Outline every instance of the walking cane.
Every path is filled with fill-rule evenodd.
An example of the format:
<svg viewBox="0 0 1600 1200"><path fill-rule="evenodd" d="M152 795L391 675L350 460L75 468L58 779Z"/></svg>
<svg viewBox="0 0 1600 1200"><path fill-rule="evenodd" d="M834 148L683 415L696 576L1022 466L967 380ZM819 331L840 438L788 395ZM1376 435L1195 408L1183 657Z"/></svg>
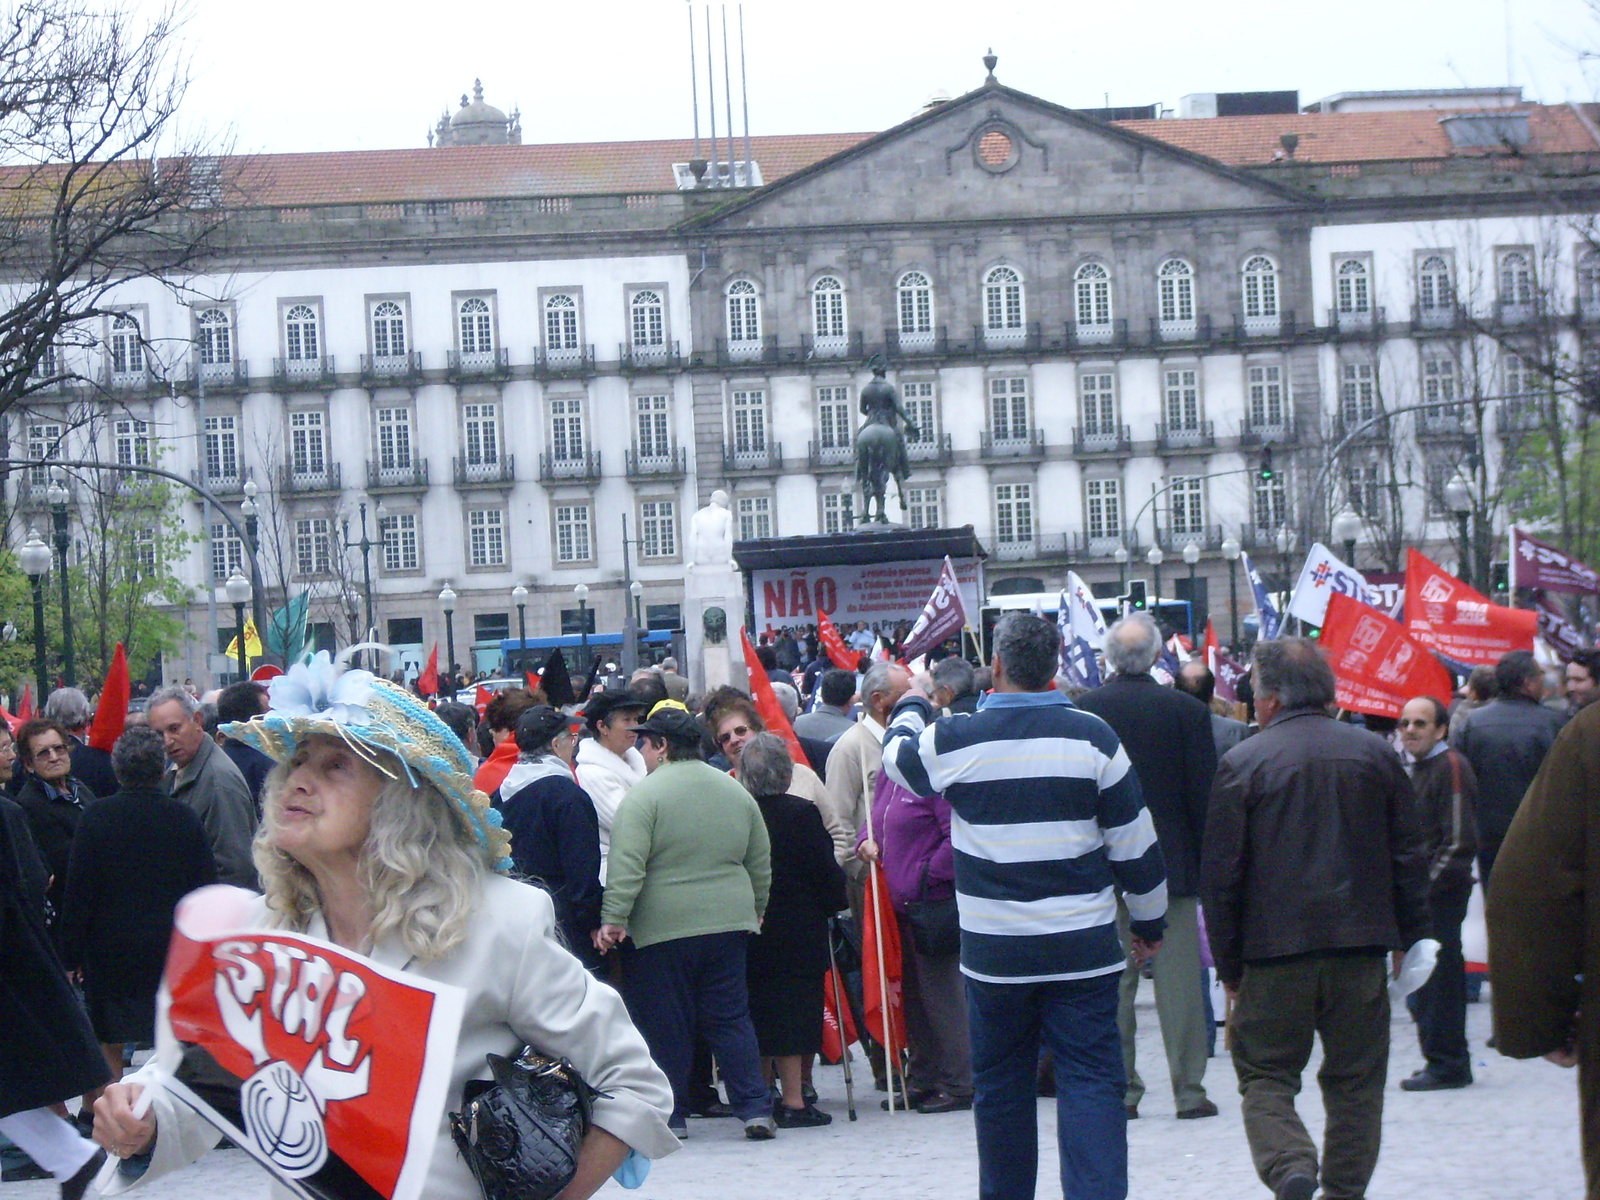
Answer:
<svg viewBox="0 0 1600 1200"><path fill-rule="evenodd" d="M853 1091L853 1074L851 1062L852 1055L850 1046L844 1043L844 1016L848 1009L848 1002L845 997L842 976L837 966L834 944L834 920L830 917L829 926L828 947L830 963L830 978L832 985L841 1046L841 1062L843 1066L849 1120L853 1122L858 1120Z"/></svg>

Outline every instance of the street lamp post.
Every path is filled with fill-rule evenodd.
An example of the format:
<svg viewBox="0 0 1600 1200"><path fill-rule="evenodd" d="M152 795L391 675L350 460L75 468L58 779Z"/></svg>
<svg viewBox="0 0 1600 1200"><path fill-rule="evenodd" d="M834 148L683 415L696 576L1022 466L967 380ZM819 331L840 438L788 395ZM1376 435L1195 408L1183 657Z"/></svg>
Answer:
<svg viewBox="0 0 1600 1200"><path fill-rule="evenodd" d="M1196 568L1201 555L1201 549L1195 541L1190 541L1183 549L1182 556L1189 569L1188 624L1188 633L1192 646L1195 636L1194 610L1196 599Z"/></svg>
<svg viewBox="0 0 1600 1200"><path fill-rule="evenodd" d="M27 541L18 550L19 565L31 581L34 612L34 642L36 683L38 702L41 707L47 688L47 673L43 582L51 564L51 550L34 529L30 529Z"/></svg>
<svg viewBox="0 0 1600 1200"><path fill-rule="evenodd" d="M374 613L370 569L370 553L375 544L369 537L367 519L367 500L360 500L358 504L361 536L359 542L350 542L348 515L342 519L345 549L357 548L361 551L363 570L365 633L362 640L373 637ZM387 508L380 502L377 509L377 515L380 525L387 514ZM375 654L374 661L368 665L377 666Z"/></svg>
<svg viewBox="0 0 1600 1200"><path fill-rule="evenodd" d="M1153 598L1154 616L1159 626L1160 620L1161 584L1160 567L1164 560L1164 554L1159 545L1152 545L1146 553L1146 562L1153 568L1153 581L1155 594Z"/></svg>
<svg viewBox="0 0 1600 1200"><path fill-rule="evenodd" d="M512 589L511 596L518 613L518 628L519 636L518 657L519 669L524 672L528 669L525 658L526 648L526 634L525 611L529 595L527 587L520 583Z"/></svg>
<svg viewBox="0 0 1600 1200"><path fill-rule="evenodd" d="M253 479L246 479L242 489L244 497L240 507L241 514L244 518L252 587L252 613L258 633L263 639L263 650L266 650L266 624L262 608L264 588L259 566L259 505L256 498L260 490Z"/></svg>
<svg viewBox="0 0 1600 1200"><path fill-rule="evenodd" d="M1129 552L1125 546L1119 544L1113 552L1112 557L1118 566L1119 574L1119 595L1127 593L1127 566L1129 559Z"/></svg>
<svg viewBox="0 0 1600 1200"><path fill-rule="evenodd" d="M59 567L62 610L63 642L63 673L66 685L76 687L75 652L71 613L70 584L68 573L68 553L71 545L68 508L69 492L57 473L47 490L47 499L51 507L54 526L54 538ZM42 706L44 698L42 692L39 699Z"/></svg>
<svg viewBox="0 0 1600 1200"><path fill-rule="evenodd" d="M1471 586L1473 582L1473 571L1470 520L1473 504L1470 484L1459 468L1445 485L1444 494L1446 505L1456 519L1461 550L1458 572L1461 580Z"/></svg>
<svg viewBox="0 0 1600 1200"><path fill-rule="evenodd" d="M446 626L447 656L448 663L447 672L454 681L455 659L453 617L457 600L457 594L447 582L438 595L438 601L445 617ZM453 693L450 698L454 699Z"/></svg>
<svg viewBox="0 0 1600 1200"><path fill-rule="evenodd" d="M1356 543L1364 528L1363 518L1351 508L1346 507L1333 517L1331 524L1331 534L1334 540L1342 545L1347 565L1356 568L1354 555Z"/></svg>
<svg viewBox="0 0 1600 1200"><path fill-rule="evenodd" d="M1292 532L1286 524L1281 526L1275 537L1275 543L1280 559L1280 587L1278 595L1278 606L1281 617L1286 598L1287 578L1289 568L1288 557L1294 541Z"/></svg>
<svg viewBox="0 0 1600 1200"><path fill-rule="evenodd" d="M234 610L237 634L237 657L240 681L246 679L249 674L245 626L245 610L252 597L252 587L249 580L236 570L225 582L224 591Z"/></svg>
<svg viewBox="0 0 1600 1200"><path fill-rule="evenodd" d="M642 614L642 596L644 589L643 582L634 579L629 585L629 589L634 609L635 629L642 634L645 630Z"/></svg>
<svg viewBox="0 0 1600 1200"><path fill-rule="evenodd" d="M1241 544L1237 538L1230 535L1220 546L1221 553L1228 564L1231 637L1230 645L1236 646L1239 640L1237 584L1237 565L1242 552Z"/></svg>
<svg viewBox="0 0 1600 1200"><path fill-rule="evenodd" d="M589 669L590 652L587 636L587 599L590 591L586 584L580 583L574 587L574 594L579 607L579 618L582 659L582 668L586 675Z"/></svg>

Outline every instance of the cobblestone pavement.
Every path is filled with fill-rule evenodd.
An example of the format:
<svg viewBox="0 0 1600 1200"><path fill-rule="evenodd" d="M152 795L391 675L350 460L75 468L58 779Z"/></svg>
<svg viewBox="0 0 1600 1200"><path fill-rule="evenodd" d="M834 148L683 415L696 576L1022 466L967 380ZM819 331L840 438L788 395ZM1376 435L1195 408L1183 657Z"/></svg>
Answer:
<svg viewBox="0 0 1600 1200"><path fill-rule="evenodd" d="M1461 1091L1413 1095L1399 1091L1397 1082L1421 1065L1412 1025L1402 1012L1394 1021L1383 1152L1370 1192L1375 1200L1570 1200L1584 1193L1576 1130L1575 1074L1541 1062L1512 1062L1483 1049L1490 1019L1487 1004L1468 1010L1477 1083ZM932 1116L881 1113L877 1092L858 1093L859 1122L846 1121L842 1070L824 1067L816 1073L823 1107L836 1115L832 1127L781 1132L773 1143L748 1144L735 1121L690 1121L690 1138L680 1152L658 1163L634 1200L763 1200L785 1194L804 1200L923 1200L976 1195L976 1163L970 1112ZM1252 1200L1269 1197L1250 1167L1231 1062L1215 1058L1206 1076L1210 1094L1222 1111L1219 1119L1175 1122L1149 988L1141 990L1139 1061L1149 1089L1139 1119L1129 1125L1132 1200ZM250 1200L267 1195L263 1174L238 1151L221 1151L181 1173L131 1193L155 1200ZM1038 1195L1043 1200L1061 1197L1055 1168L1053 1103L1041 1101L1038 1114L1043 1158ZM5 1200L54 1200L57 1185L47 1182L4 1185ZM1322 1114L1311 1063L1301 1108L1316 1135ZM599 1195L618 1199L631 1194L609 1183Z"/></svg>

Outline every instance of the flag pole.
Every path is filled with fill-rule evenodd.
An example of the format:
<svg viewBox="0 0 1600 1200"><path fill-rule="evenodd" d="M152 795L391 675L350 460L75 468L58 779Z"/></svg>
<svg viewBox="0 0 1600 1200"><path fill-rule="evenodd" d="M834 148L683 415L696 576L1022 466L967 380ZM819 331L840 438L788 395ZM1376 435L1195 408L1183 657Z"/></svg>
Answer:
<svg viewBox="0 0 1600 1200"><path fill-rule="evenodd" d="M834 942L836 919L830 918L828 925L828 945L830 964L830 980L833 993L836 1020L838 1024L841 1049L841 1062L843 1069L849 1120L853 1122L858 1119L853 1088L853 1072L851 1062L851 1048L846 1042L844 1031L844 1015L847 1010L842 977L837 965Z"/></svg>
<svg viewBox="0 0 1600 1200"><path fill-rule="evenodd" d="M874 944L880 992L880 1002L883 1018L884 1048L888 1078L888 1111L896 1112L895 1085L896 1075L900 1077L902 1098L906 1098L906 1086L903 1072L894 1049L894 1038L892 1026L892 1014L883 944L882 909L880 904L879 871L877 863L869 863L869 901L872 906L875 936ZM872 807L869 802L866 815L867 839L876 843Z"/></svg>

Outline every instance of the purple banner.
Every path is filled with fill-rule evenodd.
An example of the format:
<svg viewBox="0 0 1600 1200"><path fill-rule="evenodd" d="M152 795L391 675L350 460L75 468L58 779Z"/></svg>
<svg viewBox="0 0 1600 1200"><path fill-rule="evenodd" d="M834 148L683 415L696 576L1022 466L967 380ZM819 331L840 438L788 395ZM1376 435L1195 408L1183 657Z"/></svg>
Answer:
<svg viewBox="0 0 1600 1200"><path fill-rule="evenodd" d="M1567 619L1557 606L1547 599L1541 599L1536 608L1539 632L1563 663L1570 662L1576 653L1587 647L1582 631Z"/></svg>
<svg viewBox="0 0 1600 1200"><path fill-rule="evenodd" d="M959 584L953 564L947 555L937 583L920 616L905 640L901 653L907 661L940 645L949 638L958 636L968 622Z"/></svg>
<svg viewBox="0 0 1600 1200"><path fill-rule="evenodd" d="M1238 703L1238 684L1248 673L1248 668L1238 663L1226 649L1222 649L1217 652L1215 674L1215 695L1228 703Z"/></svg>
<svg viewBox="0 0 1600 1200"><path fill-rule="evenodd" d="M1532 537L1514 526L1510 529L1510 552L1512 579L1515 587L1581 594L1600 593L1600 573L1552 545Z"/></svg>

